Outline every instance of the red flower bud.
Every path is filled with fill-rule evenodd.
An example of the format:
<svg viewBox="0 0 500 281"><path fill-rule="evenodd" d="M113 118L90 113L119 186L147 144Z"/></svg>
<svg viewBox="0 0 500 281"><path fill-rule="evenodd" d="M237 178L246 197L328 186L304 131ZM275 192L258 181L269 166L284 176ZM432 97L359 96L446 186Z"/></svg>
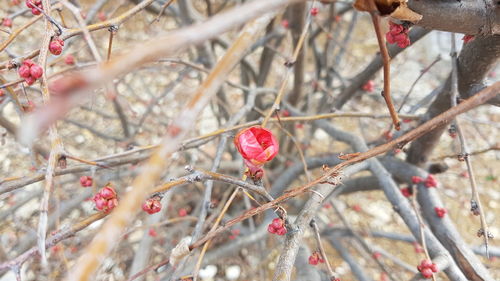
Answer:
<svg viewBox="0 0 500 281"><path fill-rule="evenodd" d="M432 277L433 274L431 269L430 268L426 268L422 270L421 273L423 277L427 279Z"/></svg>
<svg viewBox="0 0 500 281"><path fill-rule="evenodd" d="M274 234L276 233L276 229L271 225L273 224L269 224L268 227L268 229L267 229L269 233Z"/></svg>
<svg viewBox="0 0 500 281"><path fill-rule="evenodd" d="M279 145L272 132L264 128L254 126L240 131L236 136L234 140L234 144L244 159L247 166L251 169L262 165L275 157L279 150Z"/></svg>
<svg viewBox="0 0 500 281"><path fill-rule="evenodd" d="M436 187L437 187L437 183L438 185L436 178L431 174L429 174L425 181L425 185L427 188Z"/></svg>
<svg viewBox="0 0 500 281"><path fill-rule="evenodd" d="M25 82L29 85L30 85L34 84L36 80L33 76L28 76L30 77L25 78Z"/></svg>
<svg viewBox="0 0 500 281"><path fill-rule="evenodd" d="M107 206L107 200L106 200L98 193L91 199L94 201L95 205L98 210L104 210Z"/></svg>
<svg viewBox="0 0 500 281"><path fill-rule="evenodd" d="M466 44L470 42L471 41L473 41L475 37L473 36L475 35L464 35L462 39L464 42L464 44Z"/></svg>
<svg viewBox="0 0 500 281"><path fill-rule="evenodd" d="M97 16L100 21L104 21L108 18L107 17L106 13L105 13L101 11L102 12L99 12Z"/></svg>
<svg viewBox="0 0 500 281"><path fill-rule="evenodd" d="M114 198L116 198L116 193L113 187L109 186L104 186L99 192L99 193L103 198L108 200Z"/></svg>
<svg viewBox="0 0 500 281"><path fill-rule="evenodd" d="M274 228L281 228L283 226L283 222L280 218L277 218L273 219L273 220L271 224Z"/></svg>
<svg viewBox="0 0 500 281"><path fill-rule="evenodd" d="M446 215L447 211L445 208L435 207L434 209L436 214L439 218L443 218Z"/></svg>
<svg viewBox="0 0 500 281"><path fill-rule="evenodd" d="M58 38L57 38L53 40L52 40L49 45L49 51L54 55L58 55L62 53L62 46L64 46L64 41Z"/></svg>
<svg viewBox="0 0 500 281"><path fill-rule="evenodd" d="M426 268L432 266L432 262L430 260L426 259L424 260L422 260L420 265L422 268Z"/></svg>
<svg viewBox="0 0 500 281"><path fill-rule="evenodd" d="M375 89L375 84L373 80L369 80L363 85L362 89L365 91L369 92L373 92Z"/></svg>
<svg viewBox="0 0 500 281"><path fill-rule="evenodd" d="M118 200L115 198L113 198L107 201L106 209L107 207L106 211L110 211L111 210L118 205Z"/></svg>
<svg viewBox="0 0 500 281"><path fill-rule="evenodd" d="M318 14L319 10L317 7L313 7L315 8L311 8L310 13L312 16L316 16Z"/></svg>
<svg viewBox="0 0 500 281"><path fill-rule="evenodd" d="M412 176L412 183L417 184L423 182L423 179L421 177L417 176Z"/></svg>
<svg viewBox="0 0 500 281"><path fill-rule="evenodd" d="M6 27L12 27L12 19L8 18L4 18L2 22L2 25Z"/></svg>
<svg viewBox="0 0 500 281"><path fill-rule="evenodd" d="M75 60L73 55L70 54L65 57L64 62L68 65L73 65L75 64Z"/></svg>
<svg viewBox="0 0 500 281"><path fill-rule="evenodd" d="M150 228L148 232L148 235L152 237L156 237L157 235L157 233L155 229L154 228Z"/></svg>
<svg viewBox="0 0 500 281"><path fill-rule="evenodd" d="M30 68L30 73L32 77L36 79L40 78L43 74L43 70L42 67L36 64L33 64Z"/></svg>
<svg viewBox="0 0 500 281"><path fill-rule="evenodd" d="M412 193L412 191L410 187L404 187L406 188L402 188L401 191L403 196L406 197L411 197Z"/></svg>
<svg viewBox="0 0 500 281"><path fill-rule="evenodd" d="M92 186L93 181L92 177L88 176L81 176L80 179L80 183L82 187L88 187Z"/></svg>
<svg viewBox="0 0 500 281"><path fill-rule="evenodd" d="M180 208L178 211L178 215L181 217L183 217L187 215L188 213L186 209L184 208Z"/></svg>
<svg viewBox="0 0 500 281"><path fill-rule="evenodd" d="M433 270L431 271L435 273L439 271L437 265L433 263L430 267L430 269Z"/></svg>
<svg viewBox="0 0 500 281"><path fill-rule="evenodd" d="M27 7L31 9L32 8L36 5L33 3L33 0L26 0L26 1L25 3Z"/></svg>
<svg viewBox="0 0 500 281"><path fill-rule="evenodd" d="M310 265L317 265L319 261L316 255L312 254L309 258L308 261Z"/></svg>
<svg viewBox="0 0 500 281"><path fill-rule="evenodd" d="M284 28L288 29L289 27L289 21L285 19L283 20L282 20L281 24Z"/></svg>
<svg viewBox="0 0 500 281"><path fill-rule="evenodd" d="M18 72L19 76L23 78L27 78L31 76L30 69L30 67L26 65L23 65L19 67Z"/></svg>
<svg viewBox="0 0 500 281"><path fill-rule="evenodd" d="M276 234L280 236L285 235L287 233L287 229L284 227L282 227L276 230Z"/></svg>
<svg viewBox="0 0 500 281"><path fill-rule="evenodd" d="M146 202L142 205L142 209L148 213L148 214L152 214L156 213L160 211L162 207L161 203L157 197L153 197L155 198L150 198L146 200Z"/></svg>

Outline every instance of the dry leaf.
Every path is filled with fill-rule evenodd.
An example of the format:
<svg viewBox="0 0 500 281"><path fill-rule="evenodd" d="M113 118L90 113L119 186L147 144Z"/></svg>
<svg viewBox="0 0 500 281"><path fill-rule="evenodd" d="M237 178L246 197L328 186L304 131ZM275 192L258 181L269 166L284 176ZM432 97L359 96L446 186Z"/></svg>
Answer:
<svg viewBox="0 0 500 281"><path fill-rule="evenodd" d="M390 14L390 16L396 19L413 22L413 23L417 22L421 20L423 16L415 12L408 8L406 3L402 3L395 11Z"/></svg>
<svg viewBox="0 0 500 281"><path fill-rule="evenodd" d="M381 16L390 16L397 19L406 21L415 22L421 20L422 16L408 8L407 5L406 0L356 0L354 4L353 3L354 8L360 11L371 12L378 11Z"/></svg>

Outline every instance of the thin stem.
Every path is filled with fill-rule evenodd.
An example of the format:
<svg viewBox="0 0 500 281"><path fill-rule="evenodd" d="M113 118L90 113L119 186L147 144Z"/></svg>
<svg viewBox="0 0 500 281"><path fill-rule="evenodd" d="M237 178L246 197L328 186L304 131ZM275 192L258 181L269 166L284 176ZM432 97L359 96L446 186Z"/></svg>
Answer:
<svg viewBox="0 0 500 281"><path fill-rule="evenodd" d="M481 228L478 233L478 237L482 235L484 238L486 257L489 258L489 248L488 250L490 234L481 202L478 191L474 172L467 142L457 115L453 121L458 135L461 147L461 152L460 154L465 162L469 176L472 197L471 198L471 210L475 215L479 214L481 226ZM451 108L456 107L457 105L457 100L459 96L458 85L458 62L455 39L455 33L451 33L451 53L452 63L451 86Z"/></svg>
<svg viewBox="0 0 500 281"><path fill-rule="evenodd" d="M385 39L380 26L380 17L377 12L370 12L371 17L372 21L376 34L383 62L384 88L383 92L382 94L387 106L392 119L392 122L396 130L400 130L400 121L397 113L394 107L391 96L390 81L390 57L388 53L387 47L385 43Z"/></svg>
<svg viewBox="0 0 500 281"><path fill-rule="evenodd" d="M331 280L335 280L335 275L333 270L328 259L321 240L319 229L315 220L313 219L310 224L314 232L316 241L322 257L324 260Z"/></svg>

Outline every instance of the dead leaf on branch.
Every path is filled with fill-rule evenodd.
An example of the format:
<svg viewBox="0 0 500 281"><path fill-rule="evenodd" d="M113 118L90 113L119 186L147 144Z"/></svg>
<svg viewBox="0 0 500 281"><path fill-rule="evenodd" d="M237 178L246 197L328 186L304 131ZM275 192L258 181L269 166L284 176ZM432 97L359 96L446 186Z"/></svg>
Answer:
<svg viewBox="0 0 500 281"><path fill-rule="evenodd" d="M422 15L415 12L408 8L407 4L407 0L356 0L354 4L353 3L354 8L360 11L371 12L377 11L382 16L390 16L396 19L404 21L417 22L422 19Z"/></svg>

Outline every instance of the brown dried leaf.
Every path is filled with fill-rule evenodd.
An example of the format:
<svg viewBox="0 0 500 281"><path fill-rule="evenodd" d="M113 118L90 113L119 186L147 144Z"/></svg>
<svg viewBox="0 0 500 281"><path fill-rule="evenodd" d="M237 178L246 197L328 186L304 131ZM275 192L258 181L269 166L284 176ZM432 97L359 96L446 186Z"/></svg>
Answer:
<svg viewBox="0 0 500 281"><path fill-rule="evenodd" d="M354 8L360 11L371 12L378 11L381 16L391 16L397 19L408 21L415 22L419 21L423 16L411 10L407 6L406 0L356 0L354 4L353 3Z"/></svg>
<svg viewBox="0 0 500 281"><path fill-rule="evenodd" d="M415 12L408 8L406 3L400 3L402 4L398 7L397 7L395 11L390 14L390 16L396 19L413 22L413 23L417 22L421 20L423 16Z"/></svg>

